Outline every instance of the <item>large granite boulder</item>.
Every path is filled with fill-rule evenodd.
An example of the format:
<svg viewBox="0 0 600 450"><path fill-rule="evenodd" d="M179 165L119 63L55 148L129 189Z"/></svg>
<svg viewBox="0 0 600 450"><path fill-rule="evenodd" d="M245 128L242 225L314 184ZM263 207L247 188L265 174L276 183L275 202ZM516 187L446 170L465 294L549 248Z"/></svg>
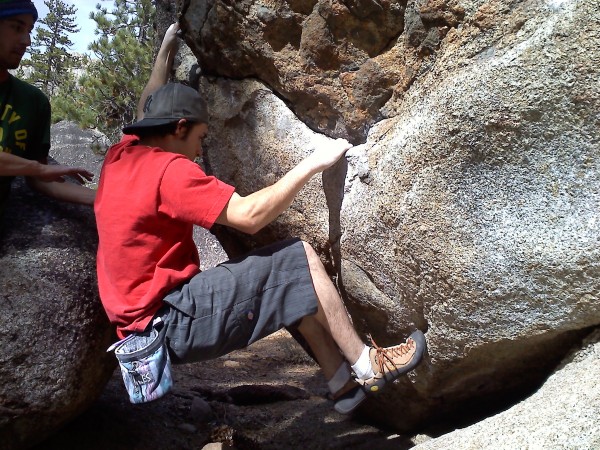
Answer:
<svg viewBox="0 0 600 450"><path fill-rule="evenodd" d="M114 356L105 352L114 338L113 333L99 300L95 272L97 237L92 208L61 203L32 192L21 179L16 179L6 211L4 231L0 238L0 403L0 447L7 449L27 448L43 439L87 408L100 394L117 365ZM59 149L53 148L50 155L65 164L86 166L94 163L61 159Z"/></svg>
<svg viewBox="0 0 600 450"><path fill-rule="evenodd" d="M430 72L417 81L396 108L397 116L372 127L367 143L358 150L365 163L363 180L348 186L342 209L341 276L356 312L377 309L388 319L384 326L388 335L413 325L426 329L431 360L405 389L399 389L382 401L384 411L401 401L406 412L424 420L434 414L451 413L453 407L513 393L541 381L583 330L600 324L600 255L598 211L600 179L598 161L599 53L600 31L595 1L584 0L556 2L487 2L467 15L464 25L449 33Z"/></svg>
<svg viewBox="0 0 600 450"><path fill-rule="evenodd" d="M208 75L201 88L210 101L213 124L207 148L207 168L245 194L270 184L325 138L310 129L365 142L350 151L347 160L313 181L278 222L252 239L228 235L241 247L261 245L281 236L300 235L318 248L337 282L360 332L370 331L381 346L394 342L417 326L427 332L430 353L424 365L364 408L371 418L406 431L465 409L498 407L498 401L533 391L588 330L600 324L600 260L598 208L600 187L598 134L600 33L597 4L594 0L419 0L404 2L335 2L183 1L177 2L188 43ZM247 77L263 81L234 82Z"/></svg>

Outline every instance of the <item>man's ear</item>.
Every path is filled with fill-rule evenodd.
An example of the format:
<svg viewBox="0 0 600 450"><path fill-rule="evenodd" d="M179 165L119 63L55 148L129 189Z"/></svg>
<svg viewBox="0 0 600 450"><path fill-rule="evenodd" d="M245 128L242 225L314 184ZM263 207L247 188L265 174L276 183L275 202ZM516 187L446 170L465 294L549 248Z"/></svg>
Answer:
<svg viewBox="0 0 600 450"><path fill-rule="evenodd" d="M182 118L177 123L175 131L175 136L181 138L181 137L185 137L187 133L187 120Z"/></svg>

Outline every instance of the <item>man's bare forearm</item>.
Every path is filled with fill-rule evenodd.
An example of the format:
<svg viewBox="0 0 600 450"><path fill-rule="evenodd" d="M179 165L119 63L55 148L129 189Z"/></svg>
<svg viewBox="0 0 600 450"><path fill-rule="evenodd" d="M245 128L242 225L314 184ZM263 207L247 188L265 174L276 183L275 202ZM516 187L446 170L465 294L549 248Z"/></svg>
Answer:
<svg viewBox="0 0 600 450"><path fill-rule="evenodd" d="M217 219L217 223L229 226L247 233L254 234L274 220L289 207L298 193L314 175L321 172L335 163L351 146L346 140L339 139L329 143L326 147L314 152L303 160L274 184L244 197L234 193L227 205Z"/></svg>
<svg viewBox="0 0 600 450"><path fill-rule="evenodd" d="M0 176L23 176L35 178L48 182L53 181L63 182L68 175L81 183L85 183L86 180L89 181L93 178L93 174L84 168L67 166L59 164L55 164L49 165L43 162L25 159L11 154L4 153L0 153Z"/></svg>
<svg viewBox="0 0 600 450"><path fill-rule="evenodd" d="M43 168L40 162L19 157L8 153L0 152L0 176L39 176L42 172Z"/></svg>
<svg viewBox="0 0 600 450"><path fill-rule="evenodd" d="M92 206L95 199L96 191L81 185L69 182L47 182L34 178L29 178L28 176L27 181L30 186L37 191L43 194L56 199L62 201Z"/></svg>
<svg viewBox="0 0 600 450"><path fill-rule="evenodd" d="M239 230L252 235L274 220L290 206L297 194L316 172L304 161L303 161L274 184L244 197L234 193L230 200L218 218L216 222Z"/></svg>

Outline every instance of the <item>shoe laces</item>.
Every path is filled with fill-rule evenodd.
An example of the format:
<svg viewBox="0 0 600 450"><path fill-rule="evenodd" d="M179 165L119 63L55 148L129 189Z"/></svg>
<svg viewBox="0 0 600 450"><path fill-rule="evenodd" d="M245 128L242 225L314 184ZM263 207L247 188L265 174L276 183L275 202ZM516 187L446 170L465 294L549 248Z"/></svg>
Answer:
<svg viewBox="0 0 600 450"><path fill-rule="evenodd" d="M377 345L371 335L367 335L373 347L376 351L375 360L377 364L378 373L385 374L386 371L391 371L399 368L393 358L399 358L409 353L414 348L415 344L414 340L412 338L408 338L406 342L395 346L385 348Z"/></svg>

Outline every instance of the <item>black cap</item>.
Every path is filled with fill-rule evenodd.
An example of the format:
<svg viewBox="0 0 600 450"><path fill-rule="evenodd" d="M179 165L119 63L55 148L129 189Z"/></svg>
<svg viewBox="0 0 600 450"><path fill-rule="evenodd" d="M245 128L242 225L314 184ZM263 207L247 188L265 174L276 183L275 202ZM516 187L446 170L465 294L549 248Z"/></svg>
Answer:
<svg viewBox="0 0 600 450"><path fill-rule="evenodd" d="M36 8L32 1L26 0L0 0L0 19L23 14L31 14L36 22L38 18L38 13Z"/></svg>
<svg viewBox="0 0 600 450"><path fill-rule="evenodd" d="M177 83L168 83L149 95L146 100L144 107L144 117L143 119L128 126L122 129L124 134L136 134L136 130L177 122L181 119L185 119L197 123L208 123L208 115L206 102L195 89L185 85Z"/></svg>

